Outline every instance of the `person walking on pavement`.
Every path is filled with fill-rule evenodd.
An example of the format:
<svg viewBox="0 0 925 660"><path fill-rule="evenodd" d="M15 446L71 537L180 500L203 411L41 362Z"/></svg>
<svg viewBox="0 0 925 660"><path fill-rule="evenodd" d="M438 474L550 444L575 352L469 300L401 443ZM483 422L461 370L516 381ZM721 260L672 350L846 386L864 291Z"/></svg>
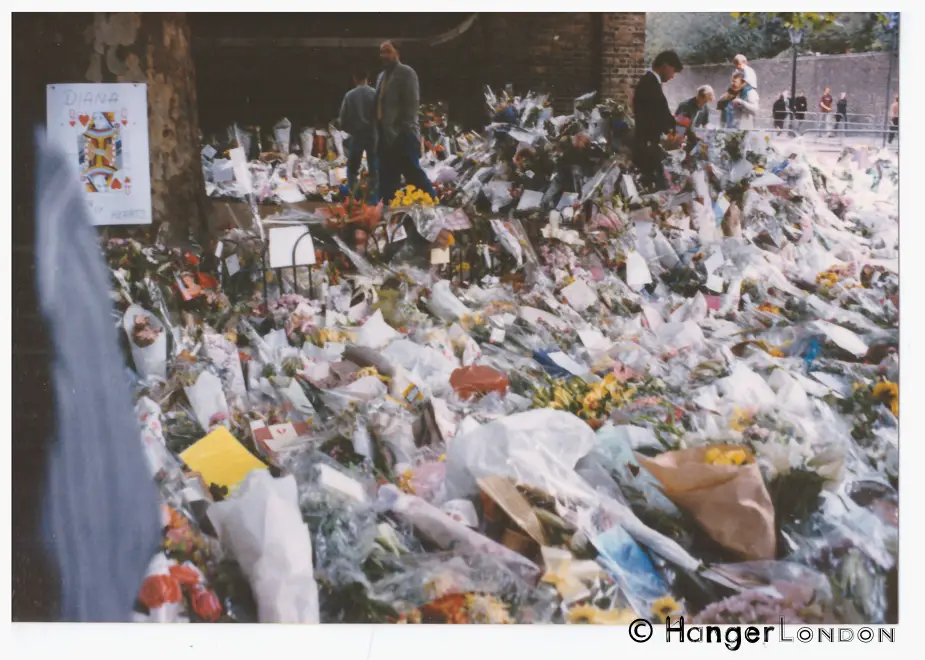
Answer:
<svg viewBox="0 0 925 660"><path fill-rule="evenodd" d="M349 194L355 194L355 189L364 153L366 155L370 186L368 193L370 203L376 203L377 162L376 107L376 92L368 84L368 76L366 71L356 71L353 77L355 87L346 94L343 100L339 115L340 128L350 136L347 145L347 178Z"/></svg>
<svg viewBox="0 0 925 660"><path fill-rule="evenodd" d="M898 136L899 120L899 96L897 95L892 104L890 110L891 122L888 143L892 144L894 137Z"/></svg>
<svg viewBox="0 0 925 660"><path fill-rule="evenodd" d="M772 107L772 112L774 123L774 127L779 131L783 131L788 114L788 106L786 92L782 92L779 97L774 103Z"/></svg>
<svg viewBox="0 0 925 660"><path fill-rule="evenodd" d="M801 132L806 113L808 110L808 102L804 91L800 90L797 96L793 100L793 109L795 125L793 128L798 132Z"/></svg>
<svg viewBox="0 0 925 660"><path fill-rule="evenodd" d="M736 71L743 73L745 82L757 91L758 87L757 79L757 75L753 68L748 65L746 57L741 54L739 54L734 57L733 61Z"/></svg>
<svg viewBox="0 0 925 660"><path fill-rule="evenodd" d="M847 127L848 107L847 93L842 93L836 105L835 126L835 130L838 131L840 125L843 131L846 131Z"/></svg>
<svg viewBox="0 0 925 660"><path fill-rule="evenodd" d="M790 94L790 90L784 90L783 94L785 98L787 111L785 124L785 128L793 130L794 118L794 101Z"/></svg>
<svg viewBox="0 0 925 660"><path fill-rule="evenodd" d="M674 133L677 124L675 118L671 113L662 86L683 70L683 66L677 54L673 51L664 51L656 56L651 67L640 79L635 88L633 99L633 111L636 124L635 141L633 152L634 162L641 172L643 185L652 186L659 190L666 188L667 183L662 162L665 156L662 146L662 135L670 134L666 141L666 147L676 147L680 145L680 137Z"/></svg>
<svg viewBox="0 0 925 660"><path fill-rule="evenodd" d="M826 87L823 94L820 98L819 102L820 122L820 126L822 134L828 134L831 130L831 124L834 100L830 92L830 88Z"/></svg>
<svg viewBox="0 0 925 660"><path fill-rule="evenodd" d="M380 46L380 58L384 67L378 78L375 96L379 155L380 198L386 206L401 186L401 179L435 198L435 190L419 163L421 147L419 119L418 115L420 98L419 81L416 73L410 66L400 63L398 47L389 40Z"/></svg>

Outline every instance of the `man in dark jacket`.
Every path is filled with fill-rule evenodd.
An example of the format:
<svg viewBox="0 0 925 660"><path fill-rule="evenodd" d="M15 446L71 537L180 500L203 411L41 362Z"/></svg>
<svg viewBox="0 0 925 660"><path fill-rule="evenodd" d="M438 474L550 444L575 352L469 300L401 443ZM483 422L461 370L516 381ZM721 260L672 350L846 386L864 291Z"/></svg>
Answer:
<svg viewBox="0 0 925 660"><path fill-rule="evenodd" d="M847 126L848 106L847 93L842 93L836 104L836 109L835 126L836 132L841 125L842 130L846 130Z"/></svg>
<svg viewBox="0 0 925 660"><path fill-rule="evenodd" d="M708 104L714 102L714 93L712 87L707 85L699 87L695 96L680 103L675 112L675 117L685 117L690 120L690 128L703 127L709 125L710 113Z"/></svg>
<svg viewBox="0 0 925 660"><path fill-rule="evenodd" d="M779 97L774 103L772 109L774 124L775 128L782 131L788 114L788 104L785 92L782 92Z"/></svg>
<svg viewBox="0 0 925 660"><path fill-rule="evenodd" d="M708 85L699 87L695 96L680 103L675 112L675 119L678 126L677 133L686 134L687 140L686 150L691 151L699 141L695 129L709 125L710 117L709 104L714 101L714 93L712 87Z"/></svg>
<svg viewBox="0 0 925 660"><path fill-rule="evenodd" d="M416 71L399 61L399 51L392 42L384 42L380 48L380 55L384 68L378 79L376 89L376 111L378 134L380 181L380 195L383 202L387 205L401 185L401 179L434 197L434 189L419 163L421 149L419 119L419 84Z"/></svg>
<svg viewBox="0 0 925 660"><path fill-rule="evenodd" d="M376 108L376 93L368 84L368 74L364 71L356 71L353 77L355 87L346 94L343 100L339 116L340 128L351 136L347 145L347 170L348 188L352 193L355 188L364 152L366 156L371 186L376 182L377 173L376 122L375 116ZM371 194L371 201L375 203L375 194Z"/></svg>
<svg viewBox="0 0 925 660"><path fill-rule="evenodd" d="M676 74L683 70L683 66L677 54L673 51L665 51L657 55L649 71L645 73L636 86L633 101L633 109L636 125L634 152L634 162L641 172L644 185L651 185L658 189L664 189L667 185L663 166L664 152L661 145L663 134L673 134L669 139L670 146L677 146L678 138L673 136L676 126L676 119L671 113L661 85L671 80Z"/></svg>
<svg viewBox="0 0 925 660"><path fill-rule="evenodd" d="M802 128L802 123L805 119L806 113L808 110L808 102L804 91L800 90L797 96L793 100L793 106L794 116L796 124L795 128L798 130Z"/></svg>

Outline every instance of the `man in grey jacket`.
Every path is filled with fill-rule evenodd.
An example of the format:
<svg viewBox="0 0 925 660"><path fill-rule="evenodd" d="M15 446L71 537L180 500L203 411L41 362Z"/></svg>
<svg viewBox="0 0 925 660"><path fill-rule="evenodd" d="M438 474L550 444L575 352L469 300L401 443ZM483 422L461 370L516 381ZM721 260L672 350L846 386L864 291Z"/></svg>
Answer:
<svg viewBox="0 0 925 660"><path fill-rule="evenodd" d="M369 197L372 204L376 202L375 188L377 176L376 122L375 118L376 104L376 93L368 84L368 76L365 70L357 70L353 77L355 87L346 94L343 100L339 115L340 128L350 135L347 145L347 171L348 189L352 195L356 185L364 152L366 155L370 182Z"/></svg>
<svg viewBox="0 0 925 660"><path fill-rule="evenodd" d="M419 84L417 75L413 69L399 61L399 53L393 42L384 42L379 49L384 68L378 79L376 89L376 107L378 135L380 178L380 195L383 202L387 205L401 185L402 175L407 183L435 197L434 189L419 163L420 148L419 105Z"/></svg>

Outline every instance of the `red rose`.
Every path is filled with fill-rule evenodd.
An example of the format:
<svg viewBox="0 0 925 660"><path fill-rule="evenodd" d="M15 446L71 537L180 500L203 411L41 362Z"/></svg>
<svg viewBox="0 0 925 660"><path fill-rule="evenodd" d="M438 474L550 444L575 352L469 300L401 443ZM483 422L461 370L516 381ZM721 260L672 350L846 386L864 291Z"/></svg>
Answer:
<svg viewBox="0 0 925 660"><path fill-rule="evenodd" d="M191 587L198 585L200 581L200 575L197 570L189 566L181 565L170 566L170 576L174 578L180 585Z"/></svg>
<svg viewBox="0 0 925 660"><path fill-rule="evenodd" d="M141 603L150 610L160 607L167 603L174 603L182 601L182 593L179 582L169 575L154 575L146 578L141 587L138 598Z"/></svg>
<svg viewBox="0 0 925 660"><path fill-rule="evenodd" d="M198 275L199 283L202 287L207 288L218 288L219 284L216 278L210 275L205 273L199 272Z"/></svg>
<svg viewBox="0 0 925 660"><path fill-rule="evenodd" d="M208 589L199 588L195 590L192 596L192 606L195 613L201 618L206 621L215 622L220 618L223 612L222 606L214 592Z"/></svg>

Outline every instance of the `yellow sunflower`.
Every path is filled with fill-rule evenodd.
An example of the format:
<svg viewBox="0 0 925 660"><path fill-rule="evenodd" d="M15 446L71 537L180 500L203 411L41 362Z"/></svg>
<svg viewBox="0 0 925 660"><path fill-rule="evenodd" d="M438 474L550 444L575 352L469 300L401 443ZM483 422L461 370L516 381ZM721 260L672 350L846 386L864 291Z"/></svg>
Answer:
<svg viewBox="0 0 925 660"><path fill-rule="evenodd" d="M658 617L660 621L664 623L669 616L680 616L682 610L681 606L675 599L667 595L656 600L652 606L652 614Z"/></svg>

